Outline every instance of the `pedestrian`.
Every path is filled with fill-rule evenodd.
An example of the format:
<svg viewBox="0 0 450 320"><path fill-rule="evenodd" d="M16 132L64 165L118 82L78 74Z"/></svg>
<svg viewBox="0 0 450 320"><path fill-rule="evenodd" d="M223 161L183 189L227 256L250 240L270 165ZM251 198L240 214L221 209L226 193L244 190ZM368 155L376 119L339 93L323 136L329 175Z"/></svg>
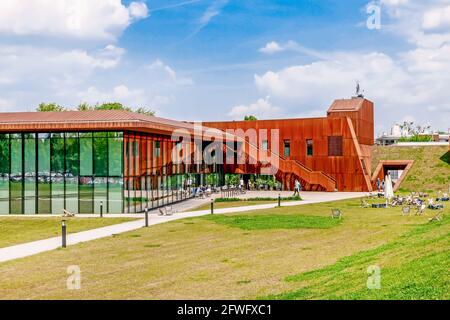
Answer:
<svg viewBox="0 0 450 320"><path fill-rule="evenodd" d="M300 196L300 192L299 194L301 186L301 185L299 181L298 180L298 179L295 180L294 191L294 196L293 194L294 198L296 196Z"/></svg>

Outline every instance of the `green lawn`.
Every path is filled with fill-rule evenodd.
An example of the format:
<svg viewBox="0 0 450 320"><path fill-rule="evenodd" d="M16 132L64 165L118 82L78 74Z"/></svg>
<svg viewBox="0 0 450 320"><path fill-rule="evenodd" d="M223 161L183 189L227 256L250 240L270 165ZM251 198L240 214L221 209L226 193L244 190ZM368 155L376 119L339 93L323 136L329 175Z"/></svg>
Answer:
<svg viewBox="0 0 450 320"><path fill-rule="evenodd" d="M0 248L17 244L54 237L61 234L61 217L28 217L24 218L20 217L0 217ZM73 233L101 227L134 220L129 218L66 218L67 222L67 228L68 232Z"/></svg>
<svg viewBox="0 0 450 320"><path fill-rule="evenodd" d="M450 184L450 153L447 146L411 147L376 146L373 148L372 169L373 171L380 160L413 160L415 161L405 180L401 184L399 191L404 192L431 192L440 190L447 191Z"/></svg>
<svg viewBox="0 0 450 320"><path fill-rule="evenodd" d="M299 229L303 228L320 229L332 228L338 225L343 220L337 219L330 219L329 217L294 215L266 215L268 214L260 215L249 215L207 215L204 219L228 226L240 228L244 230L258 230L281 229Z"/></svg>
<svg viewBox="0 0 450 320"><path fill-rule="evenodd" d="M394 299L398 300L421 299L450 299L450 276L449 272L450 250L450 218L446 217L443 222L435 222L421 225L406 233L398 239L369 250L362 251L340 259L334 264L319 269L285 277L284 281L294 283L300 288L275 295L265 297L271 299L365 299ZM369 265L380 266L380 289L368 289L366 284L368 276L367 269Z"/></svg>
<svg viewBox="0 0 450 320"><path fill-rule="evenodd" d="M207 216L179 220L134 231L0 264L0 296L4 299L248 299L272 297L287 299L302 298L350 299L361 298L405 299L414 298L448 298L449 287L448 274L450 224L447 218L444 223L428 223L432 211L426 216L401 216L401 208L377 209L363 209L359 207L359 199L336 202L278 208L221 216ZM382 290L374 292L365 290L369 265L380 265ZM67 268L70 264L79 266L82 274L81 290L66 290ZM331 219L331 208L339 208L344 213L341 221ZM450 212L448 205L444 213L447 217ZM274 221L269 221L269 216L275 216ZM293 223L295 228L285 228Z"/></svg>
<svg viewBox="0 0 450 320"><path fill-rule="evenodd" d="M214 207L215 209L230 208L258 205L265 204L278 204L278 198L273 198L273 199L265 197L266 198L252 198L246 199L234 198L224 199L220 198L215 200ZM195 211L210 210L212 204L208 203L188 211ZM287 198L282 198L282 202L291 201L299 201L303 200L299 197L289 197Z"/></svg>
<svg viewBox="0 0 450 320"><path fill-rule="evenodd" d="M247 206L259 205L264 204L275 204L278 202L275 200L271 201L240 201L224 202L220 202L214 203L214 209L231 208ZM195 211L210 210L212 204L208 203L197 207L198 208L187 210L190 211Z"/></svg>

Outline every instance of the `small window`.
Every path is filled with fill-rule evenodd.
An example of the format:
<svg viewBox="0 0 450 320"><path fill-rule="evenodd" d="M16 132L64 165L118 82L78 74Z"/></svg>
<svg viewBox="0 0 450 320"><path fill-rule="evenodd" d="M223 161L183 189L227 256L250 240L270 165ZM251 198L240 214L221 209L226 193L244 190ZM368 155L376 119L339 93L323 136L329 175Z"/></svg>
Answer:
<svg viewBox="0 0 450 320"><path fill-rule="evenodd" d="M307 156L313 156L313 140L311 139L307 139L306 142Z"/></svg>
<svg viewBox="0 0 450 320"><path fill-rule="evenodd" d="M268 140L263 140L261 145L261 149L264 151L267 151L268 149Z"/></svg>
<svg viewBox="0 0 450 320"><path fill-rule="evenodd" d="M160 157L160 141L155 141L154 150L154 157Z"/></svg>
<svg viewBox="0 0 450 320"><path fill-rule="evenodd" d="M139 145L138 141L133 141L133 145L132 143L133 149L133 153L134 157L138 157L139 155Z"/></svg>
<svg viewBox="0 0 450 320"><path fill-rule="evenodd" d="M284 140L284 156L289 157L291 152L290 147L290 140Z"/></svg>
<svg viewBox="0 0 450 320"><path fill-rule="evenodd" d="M343 155L343 151L342 147L343 143L343 139L342 136L331 136L329 137L328 138L328 155L331 156L341 156Z"/></svg>

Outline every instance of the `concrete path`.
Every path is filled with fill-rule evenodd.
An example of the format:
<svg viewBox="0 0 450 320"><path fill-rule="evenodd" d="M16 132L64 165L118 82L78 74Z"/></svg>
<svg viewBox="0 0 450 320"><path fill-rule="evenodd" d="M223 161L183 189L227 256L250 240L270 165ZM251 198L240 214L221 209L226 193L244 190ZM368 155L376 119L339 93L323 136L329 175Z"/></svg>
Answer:
<svg viewBox="0 0 450 320"><path fill-rule="evenodd" d="M144 227L144 219L140 219L135 221L94 229L73 234L70 234L70 225L68 225L68 230L67 245L74 245L80 243L85 242L135 230ZM48 239L42 240L17 245L4 248L0 248L0 262L3 262L25 257L52 250L61 247L61 236ZM302 194L303 201L292 201L282 203L282 206L294 206L333 201L361 197L365 193L335 193L310 192ZM176 213L172 216L161 216L153 214L149 216L149 226L155 225L175 220L201 216L210 214L210 210L203 210L201 211L196 211ZM231 208L215 209L213 214L220 214L241 212L273 208L277 206L276 201L275 203ZM128 215L111 215L114 217L124 216L125 217L143 217L143 214ZM206 203L211 200L199 201L204 199L197 199L191 201L198 201L199 204ZM246 197L254 197L247 193ZM86 215L80 215L77 217L86 217Z"/></svg>

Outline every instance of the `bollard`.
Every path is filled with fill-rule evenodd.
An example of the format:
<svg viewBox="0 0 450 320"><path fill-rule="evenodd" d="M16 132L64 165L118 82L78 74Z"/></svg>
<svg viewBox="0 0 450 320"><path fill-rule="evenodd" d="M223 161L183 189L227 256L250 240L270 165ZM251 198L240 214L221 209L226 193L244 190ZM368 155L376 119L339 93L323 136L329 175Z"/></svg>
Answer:
<svg viewBox="0 0 450 320"><path fill-rule="evenodd" d="M145 211L145 227L148 227L148 209L146 206Z"/></svg>
<svg viewBox="0 0 450 320"><path fill-rule="evenodd" d="M279 192L278 199L278 207L281 207L281 195Z"/></svg>
<svg viewBox="0 0 450 320"><path fill-rule="evenodd" d="M62 247L65 248L66 248L67 242L66 244L66 239L67 235L66 234L66 225L65 220L63 220L61 221L62 231Z"/></svg>
<svg viewBox="0 0 450 320"><path fill-rule="evenodd" d="M103 201L101 201L100 204L100 217L103 218Z"/></svg>
<svg viewBox="0 0 450 320"><path fill-rule="evenodd" d="M214 199L211 199L211 214L214 214Z"/></svg>

